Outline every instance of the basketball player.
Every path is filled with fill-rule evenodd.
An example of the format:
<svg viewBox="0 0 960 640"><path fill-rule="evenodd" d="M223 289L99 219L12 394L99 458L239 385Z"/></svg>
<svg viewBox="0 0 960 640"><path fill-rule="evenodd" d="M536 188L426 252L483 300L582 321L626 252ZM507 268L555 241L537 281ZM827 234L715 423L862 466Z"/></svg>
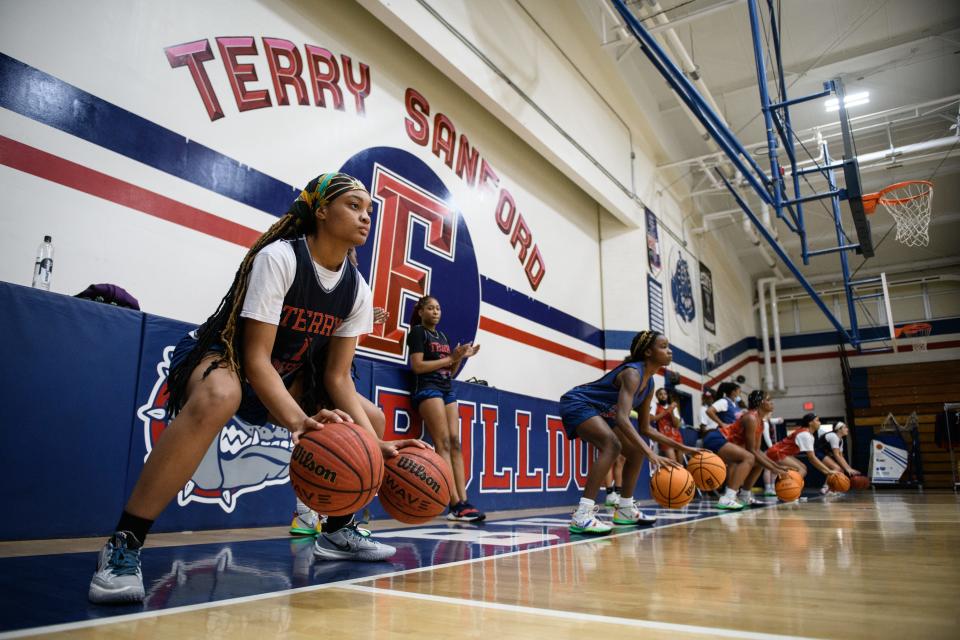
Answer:
<svg viewBox="0 0 960 640"><path fill-rule="evenodd" d="M744 412L730 425L709 432L704 439L704 447L719 455L728 466L726 491L717 504L717 508L727 510L736 510L761 503L754 499L750 490L763 469L768 469L782 477L786 475L788 468L770 460L760 449L763 420L773 412L773 402L767 392L760 390L751 391L748 401L748 411Z"/></svg>
<svg viewBox="0 0 960 640"><path fill-rule="evenodd" d="M680 467L674 460L655 454L641 436L647 436L662 445L672 445L673 441L650 427L650 406L653 396L654 374L673 360L667 338L655 331L642 331L633 337L629 354L622 363L596 381L575 387L560 398L560 411L565 431L569 439L580 438L594 446L600 454L588 472L584 491L569 528L572 533L602 535L610 532L612 527L595 517L599 508L595 502L602 482L618 455L624 454L623 487L619 505L614 511L613 523L619 525L634 525L654 522L655 518L642 514L632 498L645 455L652 465ZM635 407L639 417L639 434L630 421L630 413ZM692 454L698 450L680 444L676 446L683 452Z"/></svg>
<svg viewBox="0 0 960 640"><path fill-rule="evenodd" d="M739 409L737 402L740 396L740 386L733 382L724 382L719 385L717 392L720 397L707 409L707 415L712 420L721 428L728 427L733 424L738 416L743 411Z"/></svg>
<svg viewBox="0 0 960 640"><path fill-rule="evenodd" d="M679 413L678 405L675 399L671 399L668 390L664 388L659 388L656 393L656 405L650 407L651 423L660 433L666 436L676 443L683 443L682 435L680 430L682 423ZM673 445L660 447L663 455L679 463L683 463L680 453Z"/></svg>
<svg viewBox="0 0 960 640"><path fill-rule="evenodd" d="M167 410L172 420L148 458L110 539L100 552L87 597L95 603L138 602L144 594L139 552L155 519L191 477L215 436L234 414L257 426L269 421L289 429L295 444L305 432L323 429L323 423L353 419L371 433L375 432L359 403L350 371L357 337L373 330L370 287L346 258L349 248L365 243L369 233L371 197L363 184L347 174L327 173L312 180L283 216L254 243L239 267L233 283L214 314L196 330L183 337L172 355ZM360 535L350 516L329 517L326 531L313 542L316 559L382 560L393 556L395 549ZM396 456L398 447L411 444L424 447L422 441L379 442L384 458Z"/></svg>
<svg viewBox="0 0 960 640"><path fill-rule="evenodd" d="M834 425L822 425L818 431L815 449L822 460L829 460L839 466L841 470L851 477L861 473L849 465L843 453L844 440L849 432L849 428L844 422L838 422Z"/></svg>
<svg viewBox="0 0 960 640"><path fill-rule="evenodd" d="M800 473L804 479L807 475L809 466L816 468L827 477L840 471L825 464L816 453L815 448L816 439L815 435L820 426L819 419L812 413L804 416L801 420L798 428L782 440L774 444L767 452L767 457L776 462ZM824 486L828 486L825 482Z"/></svg>
<svg viewBox="0 0 960 640"><path fill-rule="evenodd" d="M783 418L779 417L768 417L763 420L763 428L761 450L765 452L769 450L774 444L773 438L775 434L776 426L783 422ZM775 474L766 468L763 472L764 490L764 496L769 497L774 497L777 495L775 489Z"/></svg>
<svg viewBox="0 0 960 640"><path fill-rule="evenodd" d="M424 420L438 452L450 466L454 479L454 491L450 497L451 502L447 520L474 522L482 521L486 516L467 501L456 395L452 388L451 381L465 360L478 352L480 346L471 344L459 345L452 349L445 334L437 328L441 315L440 303L435 297L428 295L420 298L414 307L410 331L407 338L410 354L410 365L415 375L412 403Z"/></svg>

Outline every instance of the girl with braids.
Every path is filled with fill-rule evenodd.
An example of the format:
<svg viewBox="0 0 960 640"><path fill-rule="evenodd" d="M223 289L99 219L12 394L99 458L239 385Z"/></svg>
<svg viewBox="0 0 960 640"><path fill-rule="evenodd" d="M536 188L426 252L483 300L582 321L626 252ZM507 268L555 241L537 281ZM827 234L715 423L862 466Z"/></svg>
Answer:
<svg viewBox="0 0 960 640"><path fill-rule="evenodd" d="M445 334L437 328L441 315L440 303L435 297L427 295L420 298L414 307L410 331L407 338L410 354L410 363L415 379L412 401L414 406L423 418L437 451L449 464L454 476L454 490L450 497L451 503L447 519L470 522L482 521L486 516L467 501L456 396L452 389L451 380L456 374L465 359L476 354L481 346L470 343L463 345L459 344L452 350Z"/></svg>
<svg viewBox="0 0 960 640"><path fill-rule="evenodd" d="M242 262L233 283L214 314L203 325L183 338L171 356L167 411L172 420L149 456L111 538L101 551L87 597L97 603L135 602L144 598L139 554L153 521L191 477L215 436L234 414L257 426L269 421L289 429L295 444L306 431L322 429L325 422L352 420L373 433L373 428L360 405L350 371L357 337L372 330L371 290L346 257L350 248L364 243L369 233L371 198L363 183L345 174L327 173L312 180L283 217L256 241ZM360 535L350 516L329 518L325 531L315 540L314 555L319 559L382 560L394 555L395 549ZM397 455L397 447L420 442L379 442L384 458Z"/></svg>
<svg viewBox="0 0 960 640"><path fill-rule="evenodd" d="M752 495L750 489L757 480L762 470L767 469L781 477L785 477L790 467L770 460L760 449L763 429L763 421L773 413L774 405L768 393L762 390L755 390L748 396L748 410L740 415L733 423L708 432L703 441L704 447L720 456L728 466L726 489L716 506L720 509L737 510L760 503Z"/></svg>
<svg viewBox="0 0 960 640"><path fill-rule="evenodd" d="M613 524L632 525L651 523L656 520L640 512L632 497L645 455L655 465L681 467L676 461L655 454L640 435L648 437L663 445L675 446L685 453L694 453L698 450L676 443L650 427L650 408L654 385L653 375L673 360L667 338L655 331L642 331L633 338L629 354L622 363L596 381L578 386L563 395L560 401L560 411L565 431L569 439L580 438L594 446L600 454L588 472L585 489L569 528L572 533L607 534L613 528L596 517L599 508L595 502L602 482L619 454L625 457L623 472L623 489L613 515ZM639 434L629 419L632 409L638 410Z"/></svg>

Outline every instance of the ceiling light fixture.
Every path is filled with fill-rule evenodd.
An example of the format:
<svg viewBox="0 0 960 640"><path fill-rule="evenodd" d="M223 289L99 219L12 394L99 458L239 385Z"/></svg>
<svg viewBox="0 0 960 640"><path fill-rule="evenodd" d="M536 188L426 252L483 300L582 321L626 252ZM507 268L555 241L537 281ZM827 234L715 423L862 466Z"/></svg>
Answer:
<svg viewBox="0 0 960 640"><path fill-rule="evenodd" d="M847 108L863 105L869 103L869 92L858 92L860 93L849 94L844 97L844 106ZM826 112L839 111L839 98L832 98L824 102Z"/></svg>

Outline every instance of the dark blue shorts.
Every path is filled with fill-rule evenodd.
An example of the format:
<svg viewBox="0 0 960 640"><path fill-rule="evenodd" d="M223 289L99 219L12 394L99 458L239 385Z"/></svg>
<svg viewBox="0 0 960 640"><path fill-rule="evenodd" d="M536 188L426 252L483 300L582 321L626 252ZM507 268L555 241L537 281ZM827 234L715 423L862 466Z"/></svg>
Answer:
<svg viewBox="0 0 960 640"><path fill-rule="evenodd" d="M570 398L564 394L560 401L560 413L565 432L569 440L577 438L576 431L577 427L587 420L595 416L602 417L597 409L590 405L580 400ZM608 425L613 426L610 421L604 418Z"/></svg>
<svg viewBox="0 0 960 640"><path fill-rule="evenodd" d="M703 439L703 447L717 454L721 448L728 443L727 439L722 434L719 429L714 429L707 432Z"/></svg>
<svg viewBox="0 0 960 640"><path fill-rule="evenodd" d="M427 388L419 391L413 395L412 400L414 408L418 407L422 401L432 398L442 398L444 406L451 404L456 403L457 399L455 392L452 389L448 390L444 390L432 388Z"/></svg>
<svg viewBox="0 0 960 640"><path fill-rule="evenodd" d="M241 387L242 395L241 403L235 415L245 422L255 425L263 425L267 423L269 412L259 399L249 382L243 382ZM171 370L186 360L197 344L197 340L193 332L189 332L179 342L171 355ZM224 353L225 347L218 343L211 346L207 352ZM284 382L289 388L296 376L292 374Z"/></svg>

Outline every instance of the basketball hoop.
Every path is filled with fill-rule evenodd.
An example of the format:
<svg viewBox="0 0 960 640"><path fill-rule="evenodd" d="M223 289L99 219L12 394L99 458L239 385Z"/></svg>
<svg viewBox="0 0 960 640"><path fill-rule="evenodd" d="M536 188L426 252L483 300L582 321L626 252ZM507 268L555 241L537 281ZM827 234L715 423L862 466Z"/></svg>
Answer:
<svg viewBox="0 0 960 640"><path fill-rule="evenodd" d="M914 323L898 327L895 331L896 337L911 338L916 340L913 344L913 351L927 351L927 346L928 338L932 331L932 325L928 323Z"/></svg>
<svg viewBox="0 0 960 640"><path fill-rule="evenodd" d="M874 214L877 204L882 204L893 217L896 224L896 240L904 244L915 247L929 245L929 237L928 233L932 203L933 182L917 180L897 183L889 186L875 193L864 194L862 198L864 210L867 214Z"/></svg>

